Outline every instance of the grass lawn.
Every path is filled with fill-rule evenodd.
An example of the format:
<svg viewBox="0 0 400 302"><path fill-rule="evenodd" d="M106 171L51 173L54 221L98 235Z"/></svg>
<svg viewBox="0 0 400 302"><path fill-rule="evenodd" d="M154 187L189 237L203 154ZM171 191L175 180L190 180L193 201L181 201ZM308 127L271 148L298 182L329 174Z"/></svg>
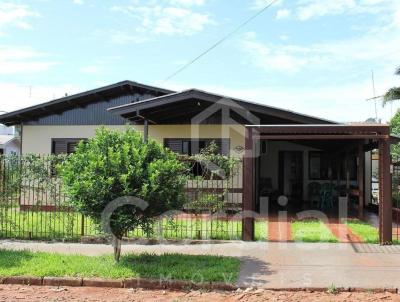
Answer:
<svg viewBox="0 0 400 302"><path fill-rule="evenodd" d="M82 228L82 215L72 212L57 212L35 211L20 211L18 207L12 208L0 208L0 237L13 238L46 239L62 239L79 240ZM83 226L85 235L94 235L99 234L95 226L90 219L85 218Z"/></svg>
<svg viewBox="0 0 400 302"><path fill-rule="evenodd" d="M379 236L378 229L375 227L371 225L366 222L356 219L351 219L346 222L347 226L366 243L379 243ZM400 240L395 236L397 235L393 234L393 243L396 244L400 244Z"/></svg>
<svg viewBox="0 0 400 302"><path fill-rule="evenodd" d="M378 229L371 225L365 222L361 221L357 219L350 219L352 220L347 220L346 225L352 230L354 234L358 235L363 241L363 242L370 243L377 243L379 242L379 238Z"/></svg>
<svg viewBox="0 0 400 302"><path fill-rule="evenodd" d="M163 221L162 236L163 238L174 239L188 238L193 239L204 239L227 240L241 240L242 232L242 222L238 220L223 221L219 220L193 219L182 219L178 218L171 221L165 220ZM255 221L255 240L260 241L266 241L268 232L267 230L268 226L268 222L264 220ZM146 237L143 231L137 230L131 233L131 237ZM157 234L156 226L153 234Z"/></svg>
<svg viewBox="0 0 400 302"><path fill-rule="evenodd" d="M268 221L264 220L257 220L255 221L255 225L254 236L256 241L266 241L268 238Z"/></svg>
<svg viewBox="0 0 400 302"><path fill-rule="evenodd" d="M312 219L314 220L295 221L291 223L293 237L294 241L311 242L338 242L337 238L334 236L324 223L319 220Z"/></svg>
<svg viewBox="0 0 400 302"><path fill-rule="evenodd" d="M187 280L197 282L222 281L230 283L235 283L238 277L240 263L239 259L231 257L211 256L199 256L175 254L166 254L158 256L151 254L143 254L137 255L131 254L122 256L120 263L116 264L113 259L112 255L99 256L95 257L76 255L66 255L25 251L12 251L0 249L0 276L36 276L41 277L48 276L71 277L95 277L116 279L138 277L155 279L164 278L168 278L178 280Z"/></svg>
<svg viewBox="0 0 400 302"><path fill-rule="evenodd" d="M76 213L58 212L30 211L21 211L16 207L14 208L0 208L0 237L7 238L11 238L56 240L65 239L78 241L80 239L82 230L82 215ZM129 234L129 237L140 238L153 238L161 237L167 239L206 239L229 240L240 240L242 235L242 223L240 220L230 221L217 220L193 219L177 218L179 219L163 219L162 228L160 228L158 223L155 223L153 228L154 232L149 237L140 229L135 230ZM255 236L256 240L266 240L268 223L264 220L260 220L255 222ZM95 236L100 234L95 225L90 219L84 218L84 235L89 236ZM161 229L162 233L158 235L158 229Z"/></svg>

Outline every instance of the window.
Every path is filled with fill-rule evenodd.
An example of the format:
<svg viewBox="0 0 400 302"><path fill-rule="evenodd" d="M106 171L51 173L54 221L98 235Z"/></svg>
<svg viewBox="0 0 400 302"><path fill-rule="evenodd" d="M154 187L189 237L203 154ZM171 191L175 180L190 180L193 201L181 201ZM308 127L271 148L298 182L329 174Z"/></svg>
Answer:
<svg viewBox="0 0 400 302"><path fill-rule="evenodd" d="M229 149L230 139L218 139L220 138L212 139L182 139L168 138L164 140L164 146L177 153L183 155L194 155L199 153L203 149L207 147L210 143L214 141L218 147L218 153L223 154L229 154Z"/></svg>
<svg viewBox="0 0 400 302"><path fill-rule="evenodd" d="M328 180L332 177L333 180L337 179L339 173L341 180L346 180L345 169L345 161L343 157L338 159L332 157L330 154L324 152L314 151L309 151L309 179L314 180ZM357 180L357 160L355 156L351 156L349 159L349 166L350 180ZM339 159L340 163L339 171L337 171L338 167L338 161Z"/></svg>
<svg viewBox="0 0 400 302"><path fill-rule="evenodd" d="M70 154L74 152L78 144L81 140L87 140L82 138L75 139L77 138L72 139L58 138L54 138L56 139L52 139L52 148L51 152L56 155L61 154Z"/></svg>

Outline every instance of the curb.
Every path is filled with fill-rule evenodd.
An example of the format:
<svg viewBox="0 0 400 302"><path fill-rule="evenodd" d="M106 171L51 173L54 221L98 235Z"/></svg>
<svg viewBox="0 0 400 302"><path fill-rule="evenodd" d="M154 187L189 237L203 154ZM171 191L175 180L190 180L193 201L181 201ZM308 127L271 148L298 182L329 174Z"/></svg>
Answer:
<svg viewBox="0 0 400 302"><path fill-rule="evenodd" d="M198 284L187 281L173 280L161 280L137 278L127 279L113 279L91 278L52 277L14 276L8 277L0 277L0 284L21 285L25 285L67 287L92 287L115 288L133 288L156 289L165 289L178 290L197 289L231 291L237 290L240 287L233 285L219 282L201 283Z"/></svg>
<svg viewBox="0 0 400 302"><path fill-rule="evenodd" d="M46 277L22 276L11 276L9 277L0 277L0 284L18 285L39 286L74 287L90 287L113 288L141 288L151 290L158 290L162 289L167 290L187 290L191 289L196 290L209 290L250 292L258 288L247 288L220 282L198 283L193 283L189 281L169 280L161 280L137 278L125 279L80 278L62 277ZM388 292L394 294L400 293L400 289L396 288L369 288L347 287L339 287L334 289L334 293L347 292L360 292L381 293ZM260 288L261 290L270 291L305 292L328 292L330 288L324 287L300 287L296 288Z"/></svg>
<svg viewBox="0 0 400 302"><path fill-rule="evenodd" d="M400 289L396 288L369 288L349 287L337 287L339 288L335 288L334 293L349 292L356 292L360 293L364 292L377 293L383 293L388 292L394 294L400 293ZM265 290L270 291L275 291L298 292L302 291L303 292L328 292L330 289L327 287L300 287L298 288L265 288Z"/></svg>
<svg viewBox="0 0 400 302"><path fill-rule="evenodd" d="M43 278L39 277L21 276L17 276L13 277L5 277L0 280L1 283L4 284L9 284L28 285L42 285L43 283Z"/></svg>

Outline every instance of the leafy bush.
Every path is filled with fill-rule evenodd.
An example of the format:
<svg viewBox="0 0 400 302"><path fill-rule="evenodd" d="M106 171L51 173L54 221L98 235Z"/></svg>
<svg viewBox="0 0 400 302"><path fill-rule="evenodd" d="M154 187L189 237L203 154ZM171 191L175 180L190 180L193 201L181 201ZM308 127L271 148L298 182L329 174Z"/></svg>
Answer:
<svg viewBox="0 0 400 302"><path fill-rule="evenodd" d="M241 159L221 154L218 153L218 146L213 140L208 146L200 151L200 153L192 156L191 159L199 163L203 166L203 179L209 173L210 178L214 180L214 177L225 179L227 179L234 176L237 165Z"/></svg>
<svg viewBox="0 0 400 302"><path fill-rule="evenodd" d="M153 140L144 143L141 134L129 128L122 132L112 131L102 128L96 131L96 136L86 142L79 143L74 154L70 155L68 159L60 166L60 171L70 203L79 212L92 218L94 222L100 225L103 211L111 202L120 197L129 196L137 197L147 202L148 206L143 211L134 205L128 204L118 207L112 214L110 218L110 226L118 247L114 248L115 258L118 262L120 254L120 243L124 234L138 227L148 230L155 217L169 210L181 209L185 201L184 188L186 181L185 168L174 153Z"/></svg>
<svg viewBox="0 0 400 302"><path fill-rule="evenodd" d="M215 193L216 194L202 193L204 194L199 194L200 196L196 199L192 201L187 203L186 208L192 211L197 214L201 213L202 211L207 210L214 214L215 213L223 210L225 205L224 198L223 194L219 194Z"/></svg>

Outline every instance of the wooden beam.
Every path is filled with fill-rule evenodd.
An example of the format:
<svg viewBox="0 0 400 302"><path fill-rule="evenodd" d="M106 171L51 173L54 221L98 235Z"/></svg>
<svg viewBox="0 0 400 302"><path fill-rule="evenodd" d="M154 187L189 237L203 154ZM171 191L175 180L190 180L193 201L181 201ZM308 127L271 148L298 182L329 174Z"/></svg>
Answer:
<svg viewBox="0 0 400 302"><path fill-rule="evenodd" d="M245 126L251 128L256 129L259 133L277 134L383 134L390 135L390 127L387 125L321 125L317 125L312 125L247 125Z"/></svg>
<svg viewBox="0 0 400 302"><path fill-rule="evenodd" d="M361 139L388 139L389 135L362 134L361 134L292 134L288 135L261 135L257 138L261 139L274 140L345 140L350 139L348 140Z"/></svg>
<svg viewBox="0 0 400 302"><path fill-rule="evenodd" d="M389 140L380 140L379 143L379 239L381 245L390 244L392 243L392 196L391 179L390 166L391 162L390 157L390 144Z"/></svg>
<svg viewBox="0 0 400 302"><path fill-rule="evenodd" d="M254 162L253 129L247 128L245 130L245 153L243 167L243 208L242 229L242 239L245 241L254 241L254 218L249 216L248 214L252 214L255 208L254 195Z"/></svg>
<svg viewBox="0 0 400 302"><path fill-rule="evenodd" d="M346 184L347 198L349 198L350 186L350 179L349 162L349 152L346 152L345 155L345 170Z"/></svg>

